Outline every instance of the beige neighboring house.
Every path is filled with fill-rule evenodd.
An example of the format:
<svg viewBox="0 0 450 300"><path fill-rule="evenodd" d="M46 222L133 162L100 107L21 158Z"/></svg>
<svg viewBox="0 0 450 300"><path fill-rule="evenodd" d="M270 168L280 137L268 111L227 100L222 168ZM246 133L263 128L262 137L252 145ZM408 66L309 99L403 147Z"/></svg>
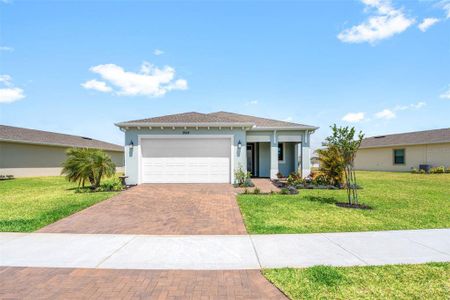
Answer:
<svg viewBox="0 0 450 300"><path fill-rule="evenodd" d="M109 154L117 167L117 171L123 171L124 163L124 152L122 146L101 141L86 137L77 136L30 129L0 125L0 175L13 175L17 177L50 176L55 176L60 175L62 162L67 158L65 152L69 147L91 148L103 150Z"/></svg>
<svg viewBox="0 0 450 300"><path fill-rule="evenodd" d="M427 164L433 167L441 166L450 167L450 128L441 129L395 134L376 136L364 139L358 152L355 161L355 168L359 170L399 171L409 171L413 168L418 168L422 164Z"/></svg>

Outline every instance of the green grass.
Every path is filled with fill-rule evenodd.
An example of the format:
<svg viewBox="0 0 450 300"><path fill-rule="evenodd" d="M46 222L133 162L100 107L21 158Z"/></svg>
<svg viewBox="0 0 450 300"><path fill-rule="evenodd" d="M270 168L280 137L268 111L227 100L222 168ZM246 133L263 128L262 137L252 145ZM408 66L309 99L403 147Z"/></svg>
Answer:
<svg viewBox="0 0 450 300"><path fill-rule="evenodd" d="M431 175L385 172L357 172L358 182L364 189L359 190L360 202L372 206L373 210L363 210L338 207L334 203L346 201L346 190L300 190L299 195L238 195L238 201L247 229L251 233L300 233L386 230L436 228L450 228L450 174L429 174Z"/></svg>
<svg viewBox="0 0 450 300"><path fill-rule="evenodd" d="M111 197L117 193L115 192L75 193L76 184L67 182L64 177L37 177L35 178L22 178L0 181L0 231L5 232L31 232L101 201Z"/></svg>
<svg viewBox="0 0 450 300"><path fill-rule="evenodd" d="M288 296L292 299L448 299L450 292L450 263L428 263L430 264L409 265L368 266L360 267L340 267L318 266L302 269L276 269L264 270L263 274L274 284Z"/></svg>

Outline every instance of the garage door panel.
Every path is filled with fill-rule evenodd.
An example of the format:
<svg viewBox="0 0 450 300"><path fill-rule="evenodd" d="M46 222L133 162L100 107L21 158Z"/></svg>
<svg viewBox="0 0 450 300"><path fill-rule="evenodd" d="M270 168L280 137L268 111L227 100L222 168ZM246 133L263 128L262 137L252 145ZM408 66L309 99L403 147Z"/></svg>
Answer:
<svg viewBox="0 0 450 300"><path fill-rule="evenodd" d="M142 157L170 157L174 158L179 157L229 157L230 151L230 139L218 138L184 138L182 139L144 139L141 141Z"/></svg>
<svg viewBox="0 0 450 300"><path fill-rule="evenodd" d="M154 139L142 140L141 145L142 152L141 165L142 182L147 183L226 183L230 182L230 139L219 138L207 139L189 138L187 139ZM199 158L199 154L204 155ZM174 150L172 147L178 147Z"/></svg>

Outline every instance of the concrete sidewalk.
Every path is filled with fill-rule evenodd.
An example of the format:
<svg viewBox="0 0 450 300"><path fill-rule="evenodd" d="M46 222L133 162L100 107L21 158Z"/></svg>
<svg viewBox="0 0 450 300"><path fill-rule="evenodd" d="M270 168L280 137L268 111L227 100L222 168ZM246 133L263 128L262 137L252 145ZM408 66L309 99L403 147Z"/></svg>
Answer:
<svg viewBox="0 0 450 300"><path fill-rule="evenodd" d="M435 262L450 261L450 229L436 229L434 230L415 230L347 233L265 235L222 235L200 236L162 236L140 235L36 233L0 233L0 266L85 268L116 269L137 269L216 270L249 269L291 267L304 267L321 264L340 266Z"/></svg>

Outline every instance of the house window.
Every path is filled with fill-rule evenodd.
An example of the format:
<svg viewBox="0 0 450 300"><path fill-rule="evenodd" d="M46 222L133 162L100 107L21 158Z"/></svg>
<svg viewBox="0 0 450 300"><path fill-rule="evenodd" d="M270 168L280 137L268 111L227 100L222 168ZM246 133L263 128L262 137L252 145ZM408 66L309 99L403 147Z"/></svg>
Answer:
<svg viewBox="0 0 450 300"><path fill-rule="evenodd" d="M405 164L405 149L395 149L393 150L394 160L394 164Z"/></svg>
<svg viewBox="0 0 450 300"><path fill-rule="evenodd" d="M284 161L284 144L282 143L278 143L278 161Z"/></svg>

